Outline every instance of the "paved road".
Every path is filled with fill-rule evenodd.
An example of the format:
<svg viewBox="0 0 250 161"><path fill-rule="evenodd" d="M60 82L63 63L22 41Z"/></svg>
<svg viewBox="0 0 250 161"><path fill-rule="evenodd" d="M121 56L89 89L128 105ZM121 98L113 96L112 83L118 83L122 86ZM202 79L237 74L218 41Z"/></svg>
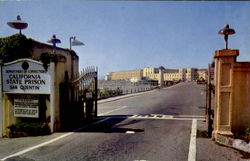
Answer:
<svg viewBox="0 0 250 161"><path fill-rule="evenodd" d="M194 160L201 161L248 160L242 158L243 156L238 151L217 145L212 141L202 136L205 125L203 120L205 111L205 95L204 86L193 83L182 83L173 87L165 89L159 89L136 96L120 99L113 101L99 104L99 111L98 109L99 118L93 123L74 132L62 133L56 133L50 136L9 139L0 139L0 158L6 158L6 160L23 160L21 161L46 160L65 160L70 161L74 160L107 161L180 161ZM10 154L17 154L12 156Z"/></svg>

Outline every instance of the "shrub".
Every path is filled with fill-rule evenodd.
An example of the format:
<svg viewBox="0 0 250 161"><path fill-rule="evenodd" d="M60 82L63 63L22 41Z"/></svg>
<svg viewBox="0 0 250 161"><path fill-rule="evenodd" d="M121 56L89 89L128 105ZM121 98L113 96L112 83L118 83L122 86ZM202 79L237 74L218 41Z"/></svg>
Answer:
<svg viewBox="0 0 250 161"><path fill-rule="evenodd" d="M250 139L250 125L248 126L247 126L245 131L246 139L249 143Z"/></svg>
<svg viewBox="0 0 250 161"><path fill-rule="evenodd" d="M246 135L250 136L250 125L248 126L247 126L245 131Z"/></svg>
<svg viewBox="0 0 250 161"><path fill-rule="evenodd" d="M98 93L98 98L100 99L107 98L115 96L118 96L123 94L123 91L122 90L118 88L114 90L106 88L105 87L103 91L102 92L99 88Z"/></svg>
<svg viewBox="0 0 250 161"><path fill-rule="evenodd" d="M0 38L0 58L4 63L16 60L22 58L31 58L31 52L33 48L34 42L32 39L28 38L27 39L24 35L18 34L17 34L4 38Z"/></svg>
<svg viewBox="0 0 250 161"><path fill-rule="evenodd" d="M50 129L47 123L35 122L22 122L9 126L8 128L10 131L10 137L16 137L29 136L33 136L46 135L50 134Z"/></svg>

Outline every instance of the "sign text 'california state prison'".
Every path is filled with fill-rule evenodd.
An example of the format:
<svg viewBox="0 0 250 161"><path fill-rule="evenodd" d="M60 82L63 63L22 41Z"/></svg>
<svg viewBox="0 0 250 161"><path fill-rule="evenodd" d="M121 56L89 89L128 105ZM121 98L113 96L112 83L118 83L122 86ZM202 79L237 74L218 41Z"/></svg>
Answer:
<svg viewBox="0 0 250 161"><path fill-rule="evenodd" d="M29 61L24 61L26 60L14 63L11 63L2 67L3 92L14 93L22 93L43 94L49 94L50 92L50 76L48 72L49 71L46 71L42 65L35 62Z"/></svg>

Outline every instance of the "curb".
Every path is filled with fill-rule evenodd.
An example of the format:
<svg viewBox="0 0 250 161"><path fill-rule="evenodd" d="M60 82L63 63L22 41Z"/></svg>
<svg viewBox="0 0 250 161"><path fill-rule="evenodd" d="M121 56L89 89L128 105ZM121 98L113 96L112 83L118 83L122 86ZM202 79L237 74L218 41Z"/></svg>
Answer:
<svg viewBox="0 0 250 161"><path fill-rule="evenodd" d="M149 90L151 91L147 91L138 93L129 94L120 96L113 97L98 101L98 104L101 104L111 102L122 99L129 98L135 96L137 96L153 92L155 90Z"/></svg>
<svg viewBox="0 0 250 161"><path fill-rule="evenodd" d="M150 93L156 90L157 90L159 89L155 89L151 90L142 92L129 94L120 96L113 97L98 101L97 105L98 104L101 104L110 102L118 100L127 98L131 97L145 94ZM160 88L161 89L169 89L179 84L181 83L179 83L171 86Z"/></svg>
<svg viewBox="0 0 250 161"><path fill-rule="evenodd" d="M226 146L229 147L245 152L249 153L250 155L250 142L248 143L247 143L244 141L240 139L234 139L228 136L225 136L220 134L216 134L215 141L216 142L218 143Z"/></svg>

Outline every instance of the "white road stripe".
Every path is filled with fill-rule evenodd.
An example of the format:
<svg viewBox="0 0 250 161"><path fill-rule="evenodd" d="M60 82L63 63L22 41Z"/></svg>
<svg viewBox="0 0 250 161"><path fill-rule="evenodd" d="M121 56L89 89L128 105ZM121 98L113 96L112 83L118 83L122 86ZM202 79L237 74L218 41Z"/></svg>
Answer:
<svg viewBox="0 0 250 161"><path fill-rule="evenodd" d="M5 157L6 158L2 158L1 161L3 161L10 158L21 155L36 149L49 144L57 141L63 138L71 135L74 134L74 132L75 132L79 131L83 129L97 124L105 121L111 118L106 118L104 119L103 119L92 124L88 125L86 125L78 129L73 132L71 132L65 134L53 139L37 145L32 147L30 147L28 148L13 154Z"/></svg>
<svg viewBox="0 0 250 161"><path fill-rule="evenodd" d="M174 115L165 115L159 116L158 114L156 115L152 115L151 117L147 115L148 116L144 115L129 115L113 116L108 116L108 118L121 118L132 119L136 119L140 120L141 118L141 120L146 119L144 120L148 119L151 120L149 119L156 120L171 120L186 121L193 121L191 120L196 119L198 121L204 121L205 119L205 117L201 118L201 117L194 118L196 117L187 117L175 118ZM158 116L160 117L157 117Z"/></svg>
<svg viewBox="0 0 250 161"><path fill-rule="evenodd" d="M183 117L196 118L204 118L206 116L198 115L175 115L175 117Z"/></svg>
<svg viewBox="0 0 250 161"><path fill-rule="evenodd" d="M12 157L18 156L33 150L41 147L54 142L70 135L74 133L72 132L68 133L67 133L58 137L48 141L32 147L28 148L13 154L5 157L6 158L1 159L1 161L3 161Z"/></svg>
<svg viewBox="0 0 250 161"><path fill-rule="evenodd" d="M189 115L184 115L187 117L178 117L178 115L174 116L176 115L167 115L155 114L152 114L148 115L135 115L129 116L126 118L131 119L152 119L167 120L177 120L190 121L188 120L192 121L194 119L203 121L204 119L205 121L205 116L201 116ZM184 116L183 114L182 116Z"/></svg>
<svg viewBox="0 0 250 161"><path fill-rule="evenodd" d="M122 107L112 110L111 111L99 114L98 116L103 116L108 114L122 109L127 108L127 106L122 106Z"/></svg>
<svg viewBox="0 0 250 161"><path fill-rule="evenodd" d="M195 119L193 118L174 118L171 120L181 120L185 121L186 119L186 121L190 120L191 121ZM201 121L205 121L205 118L195 118L196 122L197 120Z"/></svg>
<svg viewBox="0 0 250 161"><path fill-rule="evenodd" d="M196 161L196 143L197 127L197 121L198 120L194 119L192 121L192 129L190 139L190 144L189 148L188 161Z"/></svg>
<svg viewBox="0 0 250 161"><path fill-rule="evenodd" d="M135 134L135 131L126 131L126 134Z"/></svg>

